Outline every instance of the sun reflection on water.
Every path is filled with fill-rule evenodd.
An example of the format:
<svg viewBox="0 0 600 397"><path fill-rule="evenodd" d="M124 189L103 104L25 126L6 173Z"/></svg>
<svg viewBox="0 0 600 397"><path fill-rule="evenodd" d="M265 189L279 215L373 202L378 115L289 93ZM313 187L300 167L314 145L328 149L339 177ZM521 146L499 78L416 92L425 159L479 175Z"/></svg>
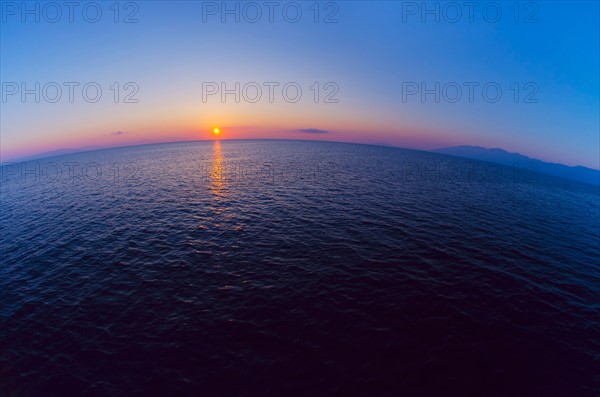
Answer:
<svg viewBox="0 0 600 397"><path fill-rule="evenodd" d="M221 145L219 141L215 141L213 148L213 155L211 167L209 175L210 177L210 183L209 188L213 194L216 201L219 201L224 198L223 185L223 157L221 149Z"/></svg>

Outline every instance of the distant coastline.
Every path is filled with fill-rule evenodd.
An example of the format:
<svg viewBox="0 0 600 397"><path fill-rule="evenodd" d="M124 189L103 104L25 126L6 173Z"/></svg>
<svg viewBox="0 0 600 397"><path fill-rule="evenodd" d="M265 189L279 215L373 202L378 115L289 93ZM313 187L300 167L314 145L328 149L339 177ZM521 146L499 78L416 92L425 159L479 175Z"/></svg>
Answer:
<svg viewBox="0 0 600 397"><path fill-rule="evenodd" d="M380 144L372 144L352 142L341 142L325 140L272 139L232 139L227 141L272 141L276 140L287 141L299 141L333 143L342 143L384 147L437 153L469 159L489 162L507 166L526 168L537 172L580 182L593 185L600 186L600 171L582 166L570 166L558 163L547 162L518 153L512 153L500 148L488 148L466 145L447 147L431 150L427 150ZM120 146L93 146L78 148L65 148L24 157L11 161L3 161L0 165L12 164L45 159L66 155L83 153L104 150L122 149L132 147L197 142L213 142L213 140L196 140L190 141L155 142Z"/></svg>
<svg viewBox="0 0 600 397"><path fill-rule="evenodd" d="M523 155L519 153L512 153L500 148L485 148L477 146L454 146L433 150L432 152L476 160L495 163L503 165L530 169L540 173L546 174L589 184L593 185L600 186L600 170L596 170L581 166L568 166L563 164L546 162Z"/></svg>

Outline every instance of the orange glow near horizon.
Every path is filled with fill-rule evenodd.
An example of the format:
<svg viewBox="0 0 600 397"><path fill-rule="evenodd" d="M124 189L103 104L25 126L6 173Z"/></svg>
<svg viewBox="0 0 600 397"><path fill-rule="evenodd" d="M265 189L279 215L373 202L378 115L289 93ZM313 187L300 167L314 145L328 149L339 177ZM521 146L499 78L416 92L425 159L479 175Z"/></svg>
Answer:
<svg viewBox="0 0 600 397"><path fill-rule="evenodd" d="M37 139L32 146L31 140L14 141L12 150L6 150L4 138L0 150L3 161L13 161L31 155L65 149L78 149L82 150L160 143L201 140L271 139L311 140L379 144L428 150L438 147L458 145L465 140L457 138L457 134L450 131L441 131L413 128L409 125L399 128L380 120L369 125L352 120L334 123L315 120L307 121L296 121L288 123L266 122L262 124L246 123L247 119L235 124L227 123L226 117L215 117L212 122L189 123L186 119L180 119L176 123L166 120L152 126L144 124L140 125L109 126L100 130L89 127L74 134L74 130L56 131L52 140L48 137ZM494 146L497 142L477 142L483 146ZM312 128L325 131L322 133L309 133Z"/></svg>

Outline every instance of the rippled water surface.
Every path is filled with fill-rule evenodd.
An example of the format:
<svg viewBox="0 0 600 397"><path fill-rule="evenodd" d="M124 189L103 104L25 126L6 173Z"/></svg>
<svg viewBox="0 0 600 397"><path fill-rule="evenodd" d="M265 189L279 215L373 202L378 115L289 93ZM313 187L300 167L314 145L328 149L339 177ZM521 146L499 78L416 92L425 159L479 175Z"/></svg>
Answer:
<svg viewBox="0 0 600 397"><path fill-rule="evenodd" d="M3 167L1 194L0 341L0 396L227 396L231 395L498 396L600 396L600 197L596 188L507 167L422 152L362 145L282 141L224 141L155 145L89 152Z"/></svg>

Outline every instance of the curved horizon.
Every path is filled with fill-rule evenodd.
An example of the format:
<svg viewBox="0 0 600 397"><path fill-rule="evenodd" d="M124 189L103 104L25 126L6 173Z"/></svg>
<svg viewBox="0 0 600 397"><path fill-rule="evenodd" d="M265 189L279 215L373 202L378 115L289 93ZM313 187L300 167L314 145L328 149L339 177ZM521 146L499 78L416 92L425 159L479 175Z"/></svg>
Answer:
<svg viewBox="0 0 600 397"><path fill-rule="evenodd" d="M61 148L50 151L32 154L27 156L23 156L1 161L0 165L11 164L30 161L47 159L67 155L84 153L105 150L132 148L142 146L174 144L181 143L204 142L229 141L294 141L335 143L364 145L426 152L435 154L438 150L455 148L468 147L479 148L487 150L501 150L509 154L521 155L531 159L547 163L561 165L573 168L580 167L596 171L600 171L600 167L596 168L589 167L579 164L565 164L548 161L531 156L526 153L513 152L503 148L461 144L450 146L440 146L429 149L416 147L404 146L399 146L394 144L382 143L376 143L353 141L343 141L328 139L275 138L224 138L220 136L219 138L208 139L180 140L164 141L128 144L111 146L98 146L74 148ZM456 157L469 158L459 155L451 155Z"/></svg>
<svg viewBox="0 0 600 397"><path fill-rule="evenodd" d="M531 11L502 5L502 19L490 21L485 15L476 14L477 20L448 20L443 13L436 18L407 9L408 2L340 3L335 11L324 6L318 15L306 5L302 20L290 22L288 17L249 23L245 15L220 17L201 2L181 2L172 7L162 7L160 2L140 2L134 18L105 7L102 19L91 24L87 19L48 21L44 12L36 20L9 7L1 25L0 48L2 63L2 105L0 157L11 160L69 147L113 146L204 139L216 125L225 129L224 137L251 139L275 138L312 139L381 144L425 150L462 145L501 148L544 161L600 169L600 78L598 2L546 3Z"/></svg>

